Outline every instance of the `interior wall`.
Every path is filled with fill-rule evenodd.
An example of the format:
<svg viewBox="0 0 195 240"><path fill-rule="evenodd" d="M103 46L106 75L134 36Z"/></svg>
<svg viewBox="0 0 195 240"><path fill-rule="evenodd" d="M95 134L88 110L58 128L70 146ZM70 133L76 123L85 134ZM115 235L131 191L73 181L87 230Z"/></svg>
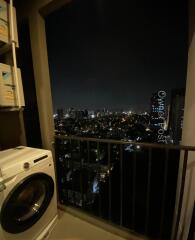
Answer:
<svg viewBox="0 0 195 240"><path fill-rule="evenodd" d="M21 145L25 146L26 144L26 136L23 118L23 110L19 111L14 111L6 110L2 108L1 110L0 108L0 150L6 149L14 147ZM0 62L6 64L13 65L13 60L12 53L13 52L9 51L2 55L1 54Z"/></svg>
<svg viewBox="0 0 195 240"><path fill-rule="evenodd" d="M26 145L26 140L24 127L23 120L23 112L15 111L9 111L3 112L5 111L1 111L0 114L0 150L1 150L18 146L19 145Z"/></svg>
<svg viewBox="0 0 195 240"><path fill-rule="evenodd" d="M195 131L194 133L195 126L194 122L195 122L195 68L195 0L190 0L189 11L189 44L188 63L188 67L186 87L186 96L185 101L184 118L183 131L182 140L182 144L185 145L195 146ZM182 217L179 228L180 229L180 233L182 237L181 239L183 240L187 239L191 220L195 199L195 153L190 153L189 155L185 186L184 199L182 211Z"/></svg>
<svg viewBox="0 0 195 240"><path fill-rule="evenodd" d="M32 61L32 55L30 37L29 25L28 20L24 19L23 21L19 21L18 24L18 35L19 37L20 47L17 54L18 58L18 66L22 71L21 70L23 84L25 103L25 107L23 113L24 123L26 134L26 138L27 146L32 147L38 148L42 148L40 125L38 110L38 106L37 101L35 85L34 71Z"/></svg>
<svg viewBox="0 0 195 240"><path fill-rule="evenodd" d="M189 45L193 44L192 43L193 38L195 30L195 1L193 0L189 0L189 4L190 2L189 7Z"/></svg>

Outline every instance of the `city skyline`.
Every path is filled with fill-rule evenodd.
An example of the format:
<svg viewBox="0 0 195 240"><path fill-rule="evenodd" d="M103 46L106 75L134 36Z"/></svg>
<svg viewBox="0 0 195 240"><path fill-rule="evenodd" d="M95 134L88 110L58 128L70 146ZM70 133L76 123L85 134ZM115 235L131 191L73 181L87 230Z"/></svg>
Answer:
<svg viewBox="0 0 195 240"><path fill-rule="evenodd" d="M63 111L67 111L71 109L77 110L80 111L88 110L89 111L96 111L94 112L100 111L117 112L130 112L134 113L139 114L145 113L150 114L151 110L151 100L153 97L153 96L159 92L163 94L165 94L164 102L165 108L166 109L170 106L171 102L171 100L170 95L171 95L173 91L182 91L185 96L185 89L183 88L178 88L176 89L172 89L170 93L168 93L162 89L152 93L152 94L148 100L148 107L147 105L145 109L138 110L132 107L120 108L114 107L114 106L107 108L103 106L99 108L98 107L94 108L87 108L83 106L79 107L79 108L71 106L65 106L67 107L62 106L60 107L56 107L54 110L54 115L56 115L59 109L63 109Z"/></svg>

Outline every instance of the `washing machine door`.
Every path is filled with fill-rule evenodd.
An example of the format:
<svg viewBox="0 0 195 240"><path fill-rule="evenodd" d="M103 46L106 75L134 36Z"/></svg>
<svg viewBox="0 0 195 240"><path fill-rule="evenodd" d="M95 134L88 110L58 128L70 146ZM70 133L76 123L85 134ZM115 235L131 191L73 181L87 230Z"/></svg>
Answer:
<svg viewBox="0 0 195 240"><path fill-rule="evenodd" d="M46 210L51 200L54 193L54 184L53 179L49 176L45 174L41 173L37 173L29 176L16 185L5 200L1 209L0 218L2 228L7 232L12 233L20 233L28 229L39 220Z"/></svg>

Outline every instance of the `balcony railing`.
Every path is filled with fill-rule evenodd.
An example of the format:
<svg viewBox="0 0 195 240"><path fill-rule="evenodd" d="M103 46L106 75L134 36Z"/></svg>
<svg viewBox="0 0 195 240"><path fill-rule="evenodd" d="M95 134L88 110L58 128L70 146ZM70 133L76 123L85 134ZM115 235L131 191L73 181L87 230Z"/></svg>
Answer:
<svg viewBox="0 0 195 240"><path fill-rule="evenodd" d="M189 151L195 151L195 147L190 147L171 145L166 145L146 143L138 143L126 141L122 141L79 137L58 135L56 138L56 150L57 170L59 198L61 204L66 205L70 205L95 216L114 224L123 229L141 234L152 239L176 239L181 212L184 189L187 164ZM176 193L179 164L181 156L183 156L183 165L178 208L175 227L173 230L173 215L175 207Z"/></svg>

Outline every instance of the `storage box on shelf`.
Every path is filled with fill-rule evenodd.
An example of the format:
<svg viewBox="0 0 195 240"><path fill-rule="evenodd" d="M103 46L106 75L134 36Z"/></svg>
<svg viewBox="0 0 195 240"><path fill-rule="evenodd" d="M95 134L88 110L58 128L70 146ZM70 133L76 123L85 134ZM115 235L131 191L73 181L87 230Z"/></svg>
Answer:
<svg viewBox="0 0 195 240"><path fill-rule="evenodd" d="M10 42L11 40L10 35L11 37L10 30L10 16L9 5L6 1L2 0L0 0L0 53L3 53L10 49ZM18 39L17 24L16 15L16 11L14 7L13 6L13 10L14 28L14 40L16 43L16 47L19 47Z"/></svg>
<svg viewBox="0 0 195 240"><path fill-rule="evenodd" d="M11 55L8 53L12 53L13 61L13 66L1 63L0 64L0 111L20 110L25 105L24 102L23 85L22 87L21 73L19 68L17 68L16 52L15 47L19 47L17 27L16 12L15 8L13 6L13 1L10 1L10 4L4 0L0 0L0 54L5 56L9 56L9 60ZM8 62L3 60L6 63Z"/></svg>
<svg viewBox="0 0 195 240"><path fill-rule="evenodd" d="M18 69L18 81L19 93L20 93L18 97L20 99L17 99L16 94L17 94L15 85L16 79L13 69L14 68L9 65L8 65L0 63L0 107L17 107L18 105L18 101L20 101L21 106L24 106L24 100L22 83L21 76L21 72L19 68Z"/></svg>

